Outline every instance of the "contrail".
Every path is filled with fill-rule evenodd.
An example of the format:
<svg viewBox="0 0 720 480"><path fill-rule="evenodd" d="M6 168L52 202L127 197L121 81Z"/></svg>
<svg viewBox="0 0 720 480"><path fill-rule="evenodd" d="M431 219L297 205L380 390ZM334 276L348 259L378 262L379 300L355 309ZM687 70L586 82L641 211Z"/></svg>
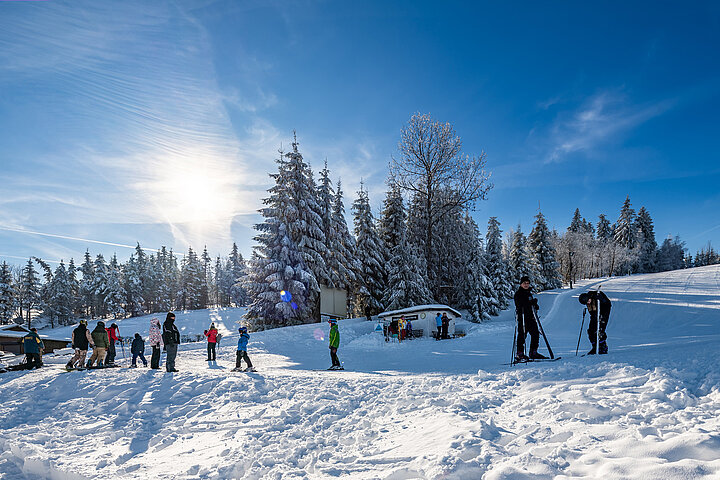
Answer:
<svg viewBox="0 0 720 480"><path fill-rule="evenodd" d="M93 240L61 235L39 232L32 231L6 226L0 226L0 230L4 230L26 234L56 238L68 240L84 242L105 245L125 248L134 249L136 248L136 246ZM157 252L160 250L142 247L144 248L142 249Z"/></svg>
<svg viewBox="0 0 720 480"><path fill-rule="evenodd" d="M0 258L7 258L23 260L27 260L30 258L28 257L22 257L10 255L0 254ZM59 264L60 262L61 261L45 260L43 261L50 263Z"/></svg>

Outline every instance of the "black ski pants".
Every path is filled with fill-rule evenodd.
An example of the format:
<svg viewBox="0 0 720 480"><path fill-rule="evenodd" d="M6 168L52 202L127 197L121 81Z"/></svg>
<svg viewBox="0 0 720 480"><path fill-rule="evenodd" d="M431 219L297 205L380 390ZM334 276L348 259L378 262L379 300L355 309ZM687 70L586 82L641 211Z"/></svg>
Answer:
<svg viewBox="0 0 720 480"><path fill-rule="evenodd" d="M208 356L207 360L210 361L215 361L216 359L216 343L214 342L208 342L207 349Z"/></svg>
<svg viewBox="0 0 720 480"><path fill-rule="evenodd" d="M341 366L341 364L337 355L337 348L333 347L330 347L330 353L332 364L332 366Z"/></svg>
<svg viewBox="0 0 720 480"><path fill-rule="evenodd" d="M26 368L29 370L35 368L39 368L42 366L42 362L41 357L39 353L26 353Z"/></svg>
<svg viewBox="0 0 720 480"><path fill-rule="evenodd" d="M252 368L252 363L246 351L242 350L244 351L237 351L236 354L236 368L240 370L243 359L246 363L248 368Z"/></svg>
<svg viewBox="0 0 720 480"><path fill-rule="evenodd" d="M587 331L588 337L594 348L596 345L596 341L599 335L600 346L606 345L607 336L606 332L606 328L609 320L609 316L602 315L600 318L599 327L599 333L597 330L598 326L597 315L591 315L589 326Z"/></svg>
<svg viewBox="0 0 720 480"><path fill-rule="evenodd" d="M109 339L109 346L106 357L105 362L105 364L114 364L114 362L116 355L115 340L111 339Z"/></svg>
<svg viewBox="0 0 720 480"><path fill-rule="evenodd" d="M517 317L518 325L517 348L517 354L525 354L525 342L527 334L530 334L531 339L530 344L530 352L537 352L539 345L539 332L536 320L535 320L534 316L520 313Z"/></svg>
<svg viewBox="0 0 720 480"><path fill-rule="evenodd" d="M160 364L161 350L160 346L158 345L152 345L151 368L154 369L159 369Z"/></svg>
<svg viewBox="0 0 720 480"><path fill-rule="evenodd" d="M175 361L177 354L178 348L178 344L166 344L166 353L167 351L166 360L166 371L170 372L172 371L176 371L175 365Z"/></svg>

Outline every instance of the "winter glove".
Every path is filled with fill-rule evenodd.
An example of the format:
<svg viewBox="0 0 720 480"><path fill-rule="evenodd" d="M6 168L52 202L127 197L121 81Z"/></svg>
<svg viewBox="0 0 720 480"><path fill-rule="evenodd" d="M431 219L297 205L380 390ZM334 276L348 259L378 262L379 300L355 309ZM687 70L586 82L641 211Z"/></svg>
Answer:
<svg viewBox="0 0 720 480"><path fill-rule="evenodd" d="M535 298L533 298L531 302L532 305L535 310L538 311L539 309L538 300Z"/></svg>

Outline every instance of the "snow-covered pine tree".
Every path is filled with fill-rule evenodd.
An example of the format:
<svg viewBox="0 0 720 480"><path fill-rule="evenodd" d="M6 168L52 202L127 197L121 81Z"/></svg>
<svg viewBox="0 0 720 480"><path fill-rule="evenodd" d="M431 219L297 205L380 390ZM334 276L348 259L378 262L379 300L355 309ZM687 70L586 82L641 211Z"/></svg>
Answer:
<svg viewBox="0 0 720 480"><path fill-rule="evenodd" d="M611 241L613 238L613 232L611 224L604 214L600 214L599 219L597 225L597 239L604 241Z"/></svg>
<svg viewBox="0 0 720 480"><path fill-rule="evenodd" d="M468 257L467 246L457 240L463 236L464 224L463 219L464 213L459 206L448 207L448 212L437 220L433 234L432 248L435 252L437 269L435 269L437 282L436 284L434 298L437 302L449 305L457 305L460 294L456 284L459 277L464 273L464 259ZM449 192L439 192L440 195L445 195Z"/></svg>
<svg viewBox="0 0 720 480"><path fill-rule="evenodd" d="M144 279L146 278L147 266L143 251L142 255L132 254L124 266L122 273L123 284L126 297L125 304L125 311L134 317L143 315L145 310L144 285ZM107 283L107 278L104 282Z"/></svg>
<svg viewBox="0 0 720 480"><path fill-rule="evenodd" d="M84 261L81 268L82 278L80 282L80 287L79 291L80 299L80 307L83 312L84 316L95 317L95 312L93 308L94 302L93 284L94 270L92 259L88 250L85 251L84 257Z"/></svg>
<svg viewBox="0 0 720 480"><path fill-rule="evenodd" d="M26 312L27 328L31 328L31 311L40 304L40 283L37 272L34 267L32 260L30 259L23 269L20 278L21 286L18 297L20 308Z"/></svg>
<svg viewBox="0 0 720 480"><path fill-rule="evenodd" d="M153 277L155 286L155 312L166 312L172 310L174 306L174 297L171 283L171 267L170 254L165 246L162 246L157 254L155 263L153 267L154 269Z"/></svg>
<svg viewBox="0 0 720 480"><path fill-rule="evenodd" d="M219 307L225 307L230 303L226 300L227 296L223 294L222 287L225 281L226 276L226 272L222 261L220 255L218 255L215 261L215 265L213 271L213 277L211 297L212 297L215 305Z"/></svg>
<svg viewBox="0 0 720 480"><path fill-rule="evenodd" d="M371 209L368 194L362 183L357 198L353 204L354 226L354 232L356 239L356 258L360 261L359 269L358 288L355 294L355 301L354 310L356 315L364 315L366 306L372 316L383 310L382 300L386 285L385 284L386 275L385 266L387 254L384 250L384 246L377 231Z"/></svg>
<svg viewBox="0 0 720 480"><path fill-rule="evenodd" d="M290 237L300 253L304 266L312 272L318 284L317 288L308 284L307 300L312 307L310 317L315 321L320 321L320 284L326 285L330 284L330 277L325 260L329 255L325 237L322 226L323 224L317 191L312 172L308 164L304 162L302 155L299 151L296 137L294 137L291 151L285 154L286 162L279 172L281 181L288 194L288 201L280 215Z"/></svg>
<svg viewBox="0 0 720 480"><path fill-rule="evenodd" d="M485 250L486 270L490 281L497 296L496 299L500 310L507 309L509 300L513 295L513 284L508 277L508 265L503 255L502 232L500 229L500 224L496 217L490 217L486 237L486 246ZM499 312L490 311L491 315L497 315Z"/></svg>
<svg viewBox="0 0 720 480"><path fill-rule="evenodd" d="M384 238L380 235L386 249L390 251L387 273L387 282L382 301L386 310L394 310L429 303L433 300L425 279L426 269L424 258L414 245L407 243L407 229L404 221L405 213L400 190L391 186L386 199L379 230L384 233Z"/></svg>
<svg viewBox="0 0 720 480"><path fill-rule="evenodd" d="M493 309L497 310L497 303L494 293L490 298L486 297L487 292L492 292L492 287L486 271L485 258L482 239L477 225L467 211L463 219L464 227L457 243L463 245L463 249L461 250L463 269L456 280L455 285L458 292L457 301L458 307L470 311L470 321L477 322L488 320Z"/></svg>
<svg viewBox="0 0 720 480"><path fill-rule="evenodd" d="M62 259L59 266L55 269L51 283L50 292L51 292L50 303L51 317L57 318L59 325L71 325L73 316L71 287L68 278L68 274Z"/></svg>
<svg viewBox="0 0 720 480"><path fill-rule="evenodd" d="M614 238L615 242L624 247L631 250L635 248L637 243L637 231L635 225L635 221L636 217L634 209L632 209L628 195L621 209L620 215L614 227Z"/></svg>
<svg viewBox="0 0 720 480"><path fill-rule="evenodd" d="M521 225L518 225L517 229L512 234L509 250L509 269L511 277L511 281L513 285L519 282L520 278L525 275L529 275L530 270L529 263L526 237L521 229Z"/></svg>
<svg viewBox="0 0 720 480"><path fill-rule="evenodd" d="M124 303L127 295L123 287L123 282L121 276L121 270L116 255L114 254L108 267L106 288L103 294L105 306L106 310L112 318L116 319L125 317L125 313Z"/></svg>
<svg viewBox="0 0 720 480"><path fill-rule="evenodd" d="M93 296L93 309L98 317L105 317L107 314L107 309L105 301L105 294L107 290L108 278L108 269L107 264L102 254L98 254L93 264L93 282L92 286Z"/></svg>
<svg viewBox="0 0 720 480"><path fill-rule="evenodd" d="M686 250L685 245L677 235L674 239L670 236L664 240L658 252L658 271L668 271L685 268L685 264L684 260Z"/></svg>
<svg viewBox="0 0 720 480"><path fill-rule="evenodd" d="M357 278L360 264L355 255L355 251L356 245L355 240L350 233L345 216L345 211L341 181L338 179L333 201L332 216L333 225L335 229L335 236L331 247L334 251L336 260L334 267L338 270L339 274L341 288L351 290L353 285L357 282Z"/></svg>
<svg viewBox="0 0 720 480"><path fill-rule="evenodd" d="M10 324L14 315L14 291L12 277L12 273L9 265L4 260L1 266L0 264L0 324Z"/></svg>
<svg viewBox="0 0 720 480"><path fill-rule="evenodd" d="M202 262L192 248L188 246L188 253L183 259L181 271L181 295L183 309L197 309L204 308L202 301L203 288L205 284L205 276Z"/></svg>
<svg viewBox="0 0 720 480"><path fill-rule="evenodd" d="M228 270L229 280L226 284L228 289L227 291L231 302L236 306L243 306L247 305L249 301L248 294L244 287L244 283L243 279L247 273L245 262L235 242L233 245L229 258Z"/></svg>
<svg viewBox="0 0 720 480"><path fill-rule="evenodd" d="M538 291L553 289L561 287L562 283L560 278L559 265L556 259L556 254L553 246L551 233L548 228L542 212L538 212L535 218L534 228L528 238L528 250L530 258L530 263L531 277Z"/></svg>
<svg viewBox="0 0 720 480"><path fill-rule="evenodd" d="M77 275L77 270L73 258L70 258L67 269L68 281L70 292L70 296L71 308L73 313L72 318L76 318L77 315L82 312L79 293L80 289L80 284Z"/></svg>
<svg viewBox="0 0 720 480"><path fill-rule="evenodd" d="M643 206L639 211L636 220L636 226L638 234L639 246L638 271L642 273L651 273L657 271L657 252L658 248L654 231L653 221L648 211Z"/></svg>
<svg viewBox="0 0 720 480"><path fill-rule="evenodd" d="M205 246L201 257L203 277L204 279L201 289L201 308L206 308L210 303L210 295L212 280L212 259L209 254L206 246Z"/></svg>
<svg viewBox="0 0 720 480"><path fill-rule="evenodd" d="M55 324L56 316L52 310L51 305L53 294L52 288L53 272L49 264L40 258L38 257L32 257L41 268L43 272L44 282L40 282L39 293L39 301L37 307L45 315L49 318L51 327L54 328Z"/></svg>

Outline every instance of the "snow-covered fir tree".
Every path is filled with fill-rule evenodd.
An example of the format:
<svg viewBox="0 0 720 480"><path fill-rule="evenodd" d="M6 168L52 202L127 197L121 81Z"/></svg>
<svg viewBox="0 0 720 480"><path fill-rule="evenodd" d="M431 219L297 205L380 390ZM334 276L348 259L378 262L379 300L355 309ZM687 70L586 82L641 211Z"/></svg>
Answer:
<svg viewBox="0 0 720 480"><path fill-rule="evenodd" d="M386 273L385 269L386 259L386 254L383 243L377 231L370 205L368 194L362 186L358 192L358 197L353 204L354 230L356 241L356 257L359 261L358 284L355 300L354 310L356 315L364 315L367 307L371 316L383 311L382 301L385 290Z"/></svg>
<svg viewBox="0 0 720 480"><path fill-rule="evenodd" d="M343 193L340 179L338 180L333 201L332 214L332 221L334 229L334 236L331 244L334 251L335 262L332 267L337 270L338 274L340 288L349 289L357 282L357 273L360 267L360 264L354 253L356 246L355 240L350 233L345 216L345 209L343 201Z"/></svg>
<svg viewBox="0 0 720 480"><path fill-rule="evenodd" d="M108 276L108 271L107 264L102 254L98 254L93 264L93 282L92 286L93 296L93 309L96 315L100 317L105 317L107 314L107 308L105 300L105 295L107 290Z"/></svg>
<svg viewBox="0 0 720 480"><path fill-rule="evenodd" d="M658 271L668 271L685 268L685 244L681 241L679 237L668 237L663 242L658 252Z"/></svg>
<svg viewBox="0 0 720 480"><path fill-rule="evenodd" d="M426 270L422 254L413 245L408 243L406 237L406 229L403 222L395 226L400 230L395 233L397 243L390 252L390 258L387 271L387 285L381 302L386 310L394 310L432 302L432 297L424 278Z"/></svg>
<svg viewBox="0 0 720 480"><path fill-rule="evenodd" d="M597 225L597 234L596 236L598 240L607 241L611 241L613 238L613 233L612 226L610 222L604 214L600 214L599 219Z"/></svg>
<svg viewBox="0 0 720 480"><path fill-rule="evenodd" d="M69 290L70 290L70 299L74 319L81 311L82 313L80 298L80 284L77 275L77 270L73 258L70 258L67 269Z"/></svg>
<svg viewBox="0 0 720 480"><path fill-rule="evenodd" d="M229 281L224 282L228 289L227 291L231 302L236 306L243 306L247 305L249 301L248 294L245 289L243 279L247 275L245 261L234 242L228 261L227 268L229 277Z"/></svg>
<svg viewBox="0 0 720 480"><path fill-rule="evenodd" d="M195 309L206 308L202 302L203 298L203 289L205 285L205 276L202 262L198 257L192 247L188 247L188 252L182 261L180 298L183 309Z"/></svg>
<svg viewBox="0 0 720 480"><path fill-rule="evenodd" d="M458 245L463 245L462 258L463 269L457 279L455 286L458 292L457 307L470 311L470 321L479 322L490 319L490 313L497 310L498 304L493 292L492 286L487 274L484 249L478 226L466 211L464 218L464 226L461 237L458 238Z"/></svg>
<svg viewBox="0 0 720 480"><path fill-rule="evenodd" d="M124 303L127 296L123 287L123 283L121 275L121 269L118 263L117 256L114 254L108 266L106 287L103 295L105 304L105 309L111 317L116 319L125 317L125 313Z"/></svg>
<svg viewBox="0 0 720 480"><path fill-rule="evenodd" d="M201 304L207 307L210 303L210 295L212 280L212 259L210 256L206 245L201 256L202 268L204 280L201 290Z"/></svg>
<svg viewBox="0 0 720 480"><path fill-rule="evenodd" d="M0 267L0 324L9 324L14 316L14 291L12 277L12 272L10 267L4 260Z"/></svg>
<svg viewBox="0 0 720 480"><path fill-rule="evenodd" d="M519 283L519 279L525 275L529 275L530 271L526 237L522 231L519 224L517 228L512 234L509 248L508 261L509 263L510 279L513 285Z"/></svg>
<svg viewBox="0 0 720 480"><path fill-rule="evenodd" d="M80 307L83 312L83 316L94 318L95 314L93 307L94 303L93 283L94 269L92 259L88 249L85 251L84 257L84 261L81 267L82 278L80 282L79 294L80 296Z"/></svg>
<svg viewBox="0 0 720 480"><path fill-rule="evenodd" d="M620 215L614 227L614 241L620 245L630 250L634 249L637 243L637 230L635 224L636 215L634 209L632 209L628 195L621 209Z"/></svg>
<svg viewBox="0 0 720 480"><path fill-rule="evenodd" d="M145 282L147 274L147 264L144 253L140 248L140 252L136 251L125 264L122 273L123 284L126 297L125 301L126 311L131 316L140 316L144 314L145 310Z"/></svg>
<svg viewBox="0 0 720 480"><path fill-rule="evenodd" d="M29 259L27 264L22 270L20 278L20 288L18 292L18 302L21 312L25 312L28 329L31 327L31 321L32 317L31 313L33 309L39 306L40 302L40 283L37 272L31 259Z"/></svg>
<svg viewBox="0 0 720 480"><path fill-rule="evenodd" d="M62 259L60 263L55 269L51 283L50 289L51 295L48 309L45 313L52 318L55 317L60 325L70 325L73 317L72 298L72 292L67 270Z"/></svg>
<svg viewBox="0 0 720 480"><path fill-rule="evenodd" d="M401 243L402 236L406 242L408 233L406 228L407 216L401 189L391 177L388 181L389 187L383 205L383 209L378 221L378 228L379 234L384 243L386 250L390 252Z"/></svg>
<svg viewBox="0 0 720 480"><path fill-rule="evenodd" d="M253 239L259 244L254 247L249 270L242 282L250 298L250 302L246 317L254 322L256 328L269 328L302 323L311 323L315 320L314 316L315 306L313 299L319 292L319 283L314 273L305 263L307 256L302 253L293 238L292 233L286 222L297 222L300 216L296 202L297 186L292 184L298 180L305 186L301 155L294 155L292 168L289 160L280 150L280 158L276 160L279 172L270 174L275 183L268 191L270 195L262 201L265 206L259 211L264 218L262 223L254 225L258 233ZM294 171L301 169L299 175ZM294 150L298 149L295 143Z"/></svg>
<svg viewBox="0 0 720 480"><path fill-rule="evenodd" d="M528 238L528 248L530 264L531 277L535 286L538 291L553 289L561 287L562 283L560 278L559 265L556 259L556 254L553 245L551 232L549 230L542 212L538 212L535 218L534 228Z"/></svg>
<svg viewBox="0 0 720 480"><path fill-rule="evenodd" d="M156 287L155 300L156 311L161 312L171 311L174 307L174 294L176 290L173 290L172 271L172 262L170 257L171 253L163 245L157 254L153 276Z"/></svg>
<svg viewBox="0 0 720 480"><path fill-rule="evenodd" d="M51 328L54 328L57 318L53 311L51 306L53 294L52 287L53 273L52 269L48 263L38 257L32 257L41 268L43 273L44 282L40 282L39 293L39 301L36 308L44 313L48 311L48 317L50 321Z"/></svg>
<svg viewBox="0 0 720 480"><path fill-rule="evenodd" d="M486 237L485 257L486 263L486 269L489 279L493 286L499 308L503 310L507 308L509 299L513 296L513 285L508 277L508 265L503 255L502 232L500 229L500 224L496 217L490 217ZM500 312L491 312L492 315L496 315Z"/></svg>
<svg viewBox="0 0 720 480"><path fill-rule="evenodd" d="M636 220L636 227L638 235L639 252L638 257L638 271L642 273L651 273L657 271L657 252L658 248L654 231L653 221L648 211L643 206L639 211Z"/></svg>

